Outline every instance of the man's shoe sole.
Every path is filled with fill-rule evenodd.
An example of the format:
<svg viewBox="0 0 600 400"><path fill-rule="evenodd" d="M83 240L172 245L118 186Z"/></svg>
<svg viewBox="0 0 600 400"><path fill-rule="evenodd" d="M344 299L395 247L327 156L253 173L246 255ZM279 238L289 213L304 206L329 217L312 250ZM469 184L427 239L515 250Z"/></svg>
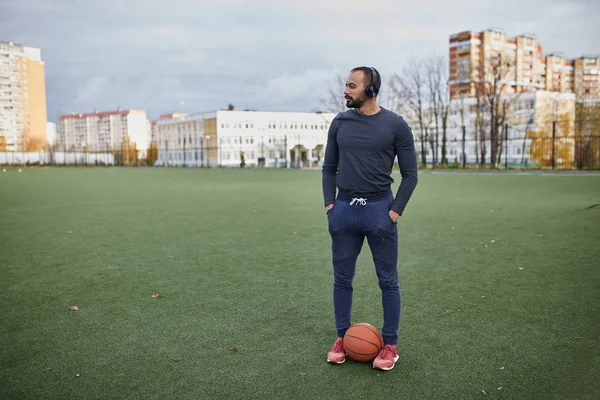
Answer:
<svg viewBox="0 0 600 400"><path fill-rule="evenodd" d="M386 368L387 367L377 367L374 365L373 364L373 368L382 370L387 371L392 370L394 367L396 362L398 361L399 357L398 355L397 355L394 360L394 364L390 367Z"/></svg>
<svg viewBox="0 0 600 400"><path fill-rule="evenodd" d="M336 361L330 360L328 357L327 361L328 363L337 364L341 364L345 362L345 357L344 360L340 361Z"/></svg>

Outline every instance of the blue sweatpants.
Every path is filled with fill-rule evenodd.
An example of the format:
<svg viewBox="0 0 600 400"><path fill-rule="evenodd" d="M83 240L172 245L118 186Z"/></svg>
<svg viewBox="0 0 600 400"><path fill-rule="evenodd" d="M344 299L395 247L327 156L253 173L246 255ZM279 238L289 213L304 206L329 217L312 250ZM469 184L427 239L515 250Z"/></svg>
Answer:
<svg viewBox="0 0 600 400"><path fill-rule="evenodd" d="M332 260L334 276L333 295L335 322L338 337L343 337L346 331L351 325L351 315L353 288L352 284L355 273L357 259L366 238L371 251L382 296L383 316L384 322L382 330L384 344L397 344L399 323L401 311L401 295L397 269L398 257L398 232L397 223L390 218L389 211L394 199L391 190L368 198L358 198L339 193L328 216L328 227L332 240Z"/></svg>

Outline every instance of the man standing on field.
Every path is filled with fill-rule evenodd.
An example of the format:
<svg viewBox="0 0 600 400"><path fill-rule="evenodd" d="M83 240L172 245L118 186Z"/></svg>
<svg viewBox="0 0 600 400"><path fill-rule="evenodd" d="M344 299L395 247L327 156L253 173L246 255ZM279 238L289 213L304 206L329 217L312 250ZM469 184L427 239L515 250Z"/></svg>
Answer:
<svg viewBox="0 0 600 400"><path fill-rule="evenodd" d="M348 111L338 114L333 120L330 127L322 172L322 185L329 230L332 240L332 259L334 275L333 299L337 339L327 358L327 362L339 364L345 362L346 354L343 347L343 336L351 325L352 285L357 259L366 237L371 250L382 295L383 317L384 322L382 330L384 345L373 362L373 367L385 370L392 369L399 357L396 348L401 307L401 296L397 270L398 256L398 235L397 220L402 214L417 184L418 178L418 169L413 136L411 129L402 117L377 105L377 95L381 86L381 77L373 67L357 67L352 70L347 80L344 94ZM397 156L402 180L395 197L391 191L393 163ZM336 187L339 191L336 198Z"/></svg>

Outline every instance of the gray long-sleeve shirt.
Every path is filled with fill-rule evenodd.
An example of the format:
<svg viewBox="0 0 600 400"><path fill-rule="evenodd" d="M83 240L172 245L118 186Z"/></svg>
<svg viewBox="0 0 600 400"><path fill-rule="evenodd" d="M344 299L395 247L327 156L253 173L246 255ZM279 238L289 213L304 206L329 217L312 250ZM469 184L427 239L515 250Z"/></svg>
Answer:
<svg viewBox="0 0 600 400"><path fill-rule="evenodd" d="M354 109L338 114L333 120L329 128L327 144L322 172L322 185L325 205L334 203L336 195L336 187L343 193L352 196L364 196L375 195L389 189L394 181L391 176L394 160L397 156L402 179L391 208L401 216L418 182L418 168L413 136L411 129L402 117L382 107L378 113L368 116L361 114Z"/></svg>

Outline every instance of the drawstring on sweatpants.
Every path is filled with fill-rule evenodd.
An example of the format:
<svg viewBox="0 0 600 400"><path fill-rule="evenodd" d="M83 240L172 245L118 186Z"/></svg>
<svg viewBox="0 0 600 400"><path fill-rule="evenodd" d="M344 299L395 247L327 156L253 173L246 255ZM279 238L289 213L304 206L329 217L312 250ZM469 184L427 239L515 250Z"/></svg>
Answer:
<svg viewBox="0 0 600 400"><path fill-rule="evenodd" d="M351 202L348 204L353 205L356 203L356 205L366 205L366 199L364 198L353 198Z"/></svg>

